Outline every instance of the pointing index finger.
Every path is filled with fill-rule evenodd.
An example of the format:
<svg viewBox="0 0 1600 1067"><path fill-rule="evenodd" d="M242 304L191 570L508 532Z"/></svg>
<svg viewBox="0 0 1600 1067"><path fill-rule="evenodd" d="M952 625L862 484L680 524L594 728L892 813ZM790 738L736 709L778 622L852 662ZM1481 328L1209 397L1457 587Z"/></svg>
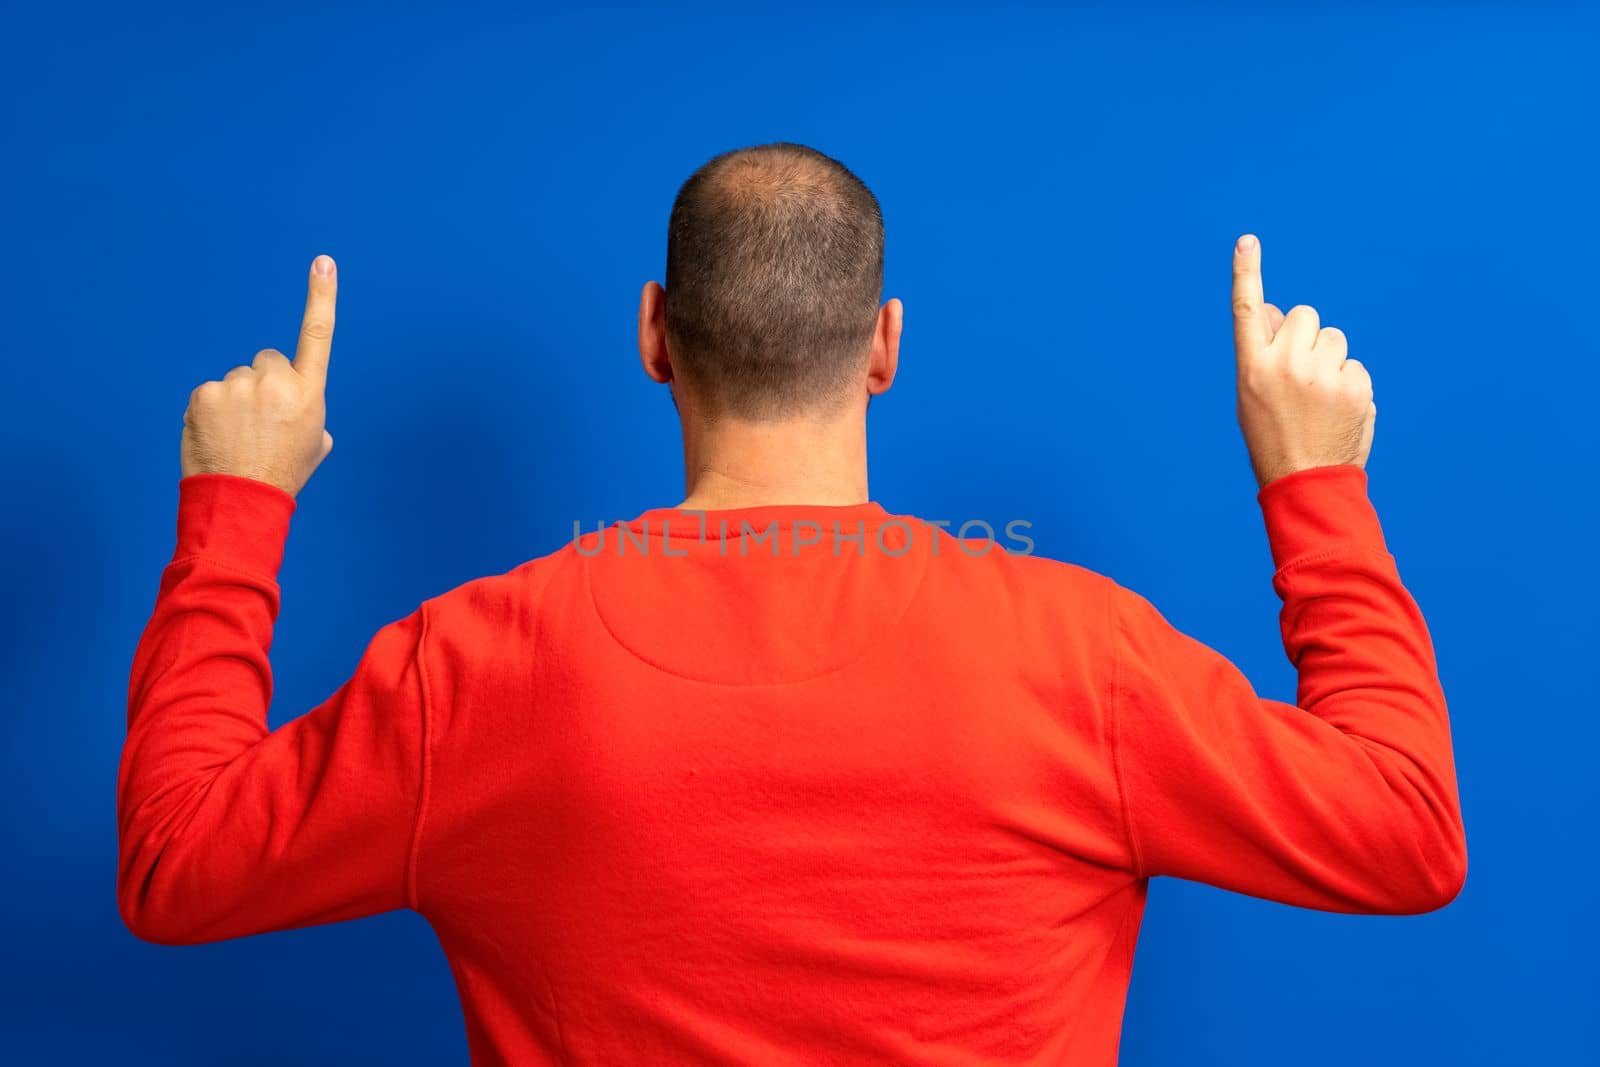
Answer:
<svg viewBox="0 0 1600 1067"><path fill-rule="evenodd" d="M318 255L311 266L305 312L293 363L295 369L319 388L325 385L335 319L335 306L337 286L336 264L328 255Z"/></svg>
<svg viewBox="0 0 1600 1067"><path fill-rule="evenodd" d="M1270 336L1268 316L1264 306L1264 295L1261 274L1261 248L1259 240L1251 233L1239 237L1234 249L1232 302L1235 327L1236 346L1242 354L1266 343Z"/></svg>

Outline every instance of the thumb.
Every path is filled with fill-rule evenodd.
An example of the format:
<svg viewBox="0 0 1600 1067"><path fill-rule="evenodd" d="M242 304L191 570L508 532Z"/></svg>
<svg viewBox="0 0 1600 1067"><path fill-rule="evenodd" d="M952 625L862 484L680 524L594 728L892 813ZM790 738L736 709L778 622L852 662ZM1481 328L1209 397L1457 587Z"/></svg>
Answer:
<svg viewBox="0 0 1600 1067"><path fill-rule="evenodd" d="M1285 313L1275 304L1269 302L1264 305L1267 316L1267 336L1270 341L1274 337L1285 320Z"/></svg>

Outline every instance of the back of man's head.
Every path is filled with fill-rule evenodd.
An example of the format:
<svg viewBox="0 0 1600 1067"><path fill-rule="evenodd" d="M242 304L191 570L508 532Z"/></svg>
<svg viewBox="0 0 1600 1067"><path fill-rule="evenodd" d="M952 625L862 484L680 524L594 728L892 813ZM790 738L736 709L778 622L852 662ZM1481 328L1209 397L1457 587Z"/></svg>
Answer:
<svg viewBox="0 0 1600 1067"><path fill-rule="evenodd" d="M665 321L675 370L706 414L762 421L839 410L862 389L882 292L884 232L879 202L865 184L841 163L809 147L783 142L729 151L706 162L681 187L670 215L666 274Z"/></svg>

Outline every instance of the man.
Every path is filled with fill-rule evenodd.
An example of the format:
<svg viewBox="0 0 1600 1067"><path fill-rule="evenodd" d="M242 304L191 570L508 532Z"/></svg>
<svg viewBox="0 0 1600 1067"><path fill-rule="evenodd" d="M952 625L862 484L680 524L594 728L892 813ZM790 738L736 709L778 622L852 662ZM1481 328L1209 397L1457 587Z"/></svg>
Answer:
<svg viewBox="0 0 1600 1067"><path fill-rule="evenodd" d="M1356 913L1419 913L1443 906L1460 891L1466 863L1446 708L1424 619L1401 582L1364 487L1375 416L1369 375L1309 306L1283 313L1263 299L1258 241L1246 235L1233 251L1239 417L1258 477L1286 651L1299 671L1298 706L1262 699L1224 657L1173 629L1146 599L1074 565L980 547L875 503L866 488L865 413L895 377L902 305L881 299L883 232L877 200L845 166L804 146L776 143L717 156L683 185L670 216L666 286L644 287L638 329L645 373L668 386L681 417L687 485L685 500L433 598L376 633L352 677L323 704L272 733L266 727L277 573L296 494L331 449L322 400L334 322L335 265L316 259L295 360L269 350L191 395L183 438L177 546L134 662L120 791L120 913L136 935L161 944L198 943L412 907L435 926L461 993L475 1064L1112 1064L1148 878L1169 874L1305 907Z"/></svg>

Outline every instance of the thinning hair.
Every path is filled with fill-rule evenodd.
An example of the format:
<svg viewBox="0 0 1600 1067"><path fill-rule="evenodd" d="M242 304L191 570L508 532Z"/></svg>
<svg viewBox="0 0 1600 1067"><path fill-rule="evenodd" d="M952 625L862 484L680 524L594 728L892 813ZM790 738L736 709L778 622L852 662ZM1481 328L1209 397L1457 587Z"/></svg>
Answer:
<svg viewBox="0 0 1600 1067"><path fill-rule="evenodd" d="M705 163L680 188L670 214L666 271L665 324L675 368L707 413L763 421L839 409L860 386L875 328L882 289L884 230L879 202L865 184L839 161L805 145L778 142L724 152Z"/></svg>

